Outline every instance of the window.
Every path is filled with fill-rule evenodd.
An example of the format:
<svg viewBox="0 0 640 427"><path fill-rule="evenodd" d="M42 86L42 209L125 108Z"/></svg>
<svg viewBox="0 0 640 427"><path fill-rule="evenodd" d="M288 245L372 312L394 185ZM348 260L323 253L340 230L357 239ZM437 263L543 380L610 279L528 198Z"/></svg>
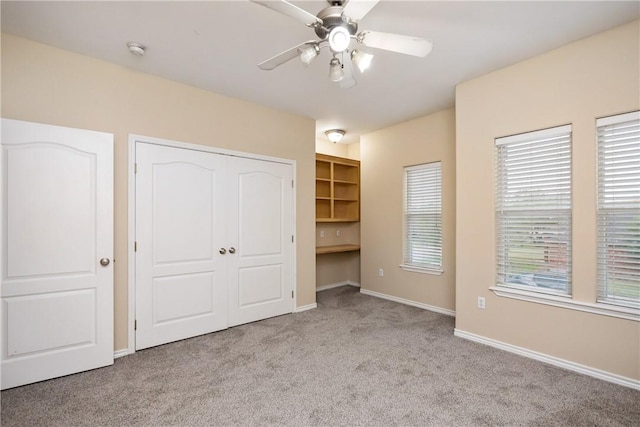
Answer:
<svg viewBox="0 0 640 427"><path fill-rule="evenodd" d="M564 296L571 294L571 125L565 126L496 139L496 153L497 169L496 185L497 273L497 285Z"/></svg>
<svg viewBox="0 0 640 427"><path fill-rule="evenodd" d="M597 120L598 186L598 301L635 308L640 308L640 111Z"/></svg>
<svg viewBox="0 0 640 427"><path fill-rule="evenodd" d="M431 163L404 168L404 262L402 268L414 271L442 273L442 211L441 194L442 190L441 167L441 162Z"/></svg>

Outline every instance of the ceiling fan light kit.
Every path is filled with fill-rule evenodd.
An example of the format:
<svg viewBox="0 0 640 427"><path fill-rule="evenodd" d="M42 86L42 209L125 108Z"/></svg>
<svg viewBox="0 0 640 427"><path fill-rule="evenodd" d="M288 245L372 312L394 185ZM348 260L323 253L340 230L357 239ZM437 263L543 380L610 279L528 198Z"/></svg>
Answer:
<svg viewBox="0 0 640 427"><path fill-rule="evenodd" d="M325 133L329 140L334 143L337 143L341 141L346 132L344 130L338 129L333 129L325 131Z"/></svg>
<svg viewBox="0 0 640 427"><path fill-rule="evenodd" d="M345 88L356 86L351 63L362 73L370 67L373 55L360 49L349 49L352 41L362 46L390 51L420 57L426 56L432 49L432 42L425 39L396 34L367 31L358 32L358 23L380 0L359 1L355 0L327 0L330 6L323 9L316 16L284 0L250 0L256 3L288 16L314 29L319 41L309 41L283 52L259 64L260 69L271 70L298 56L303 64L308 65L319 55L321 48L328 47L332 54L329 77L332 82L349 82L340 85ZM348 54L342 56L342 64L336 55L344 52ZM345 67L349 78L345 78Z"/></svg>
<svg viewBox="0 0 640 427"><path fill-rule="evenodd" d="M331 59L330 64L330 71L329 76L330 80L334 82L338 82L342 80L344 77L344 72L342 68L342 65L338 59L334 57L334 58Z"/></svg>
<svg viewBox="0 0 640 427"><path fill-rule="evenodd" d="M328 37L331 50L335 53L340 53L347 49L350 43L351 36L346 28L339 26L335 26L330 32Z"/></svg>
<svg viewBox="0 0 640 427"><path fill-rule="evenodd" d="M354 64L359 69L360 73L364 73L370 66L374 55L370 54L359 49L351 51L351 59Z"/></svg>
<svg viewBox="0 0 640 427"><path fill-rule="evenodd" d="M300 56L299 54L300 59L303 64L308 65L318 56L320 50L317 45L307 45L300 49Z"/></svg>

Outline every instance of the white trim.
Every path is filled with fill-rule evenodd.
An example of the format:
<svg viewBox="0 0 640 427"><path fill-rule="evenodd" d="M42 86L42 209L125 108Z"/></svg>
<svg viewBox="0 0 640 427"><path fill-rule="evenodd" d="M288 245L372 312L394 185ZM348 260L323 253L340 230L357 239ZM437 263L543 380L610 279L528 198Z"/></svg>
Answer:
<svg viewBox="0 0 640 427"><path fill-rule="evenodd" d="M625 122L635 120L640 120L640 111L635 111L633 112L625 113L596 119L596 127L606 126Z"/></svg>
<svg viewBox="0 0 640 427"><path fill-rule="evenodd" d="M126 356L132 353L133 352L130 352L128 348L123 349L114 351L114 359L115 359Z"/></svg>
<svg viewBox="0 0 640 427"><path fill-rule="evenodd" d="M563 134L572 132L572 124L565 125L534 131L528 132L502 137L496 138L495 141L496 146L517 142L521 142L538 139L541 139L558 136L562 136Z"/></svg>
<svg viewBox="0 0 640 427"><path fill-rule="evenodd" d="M344 281L331 284L324 285L316 288L316 292L319 292L339 287L345 286L349 286L360 287L360 283L354 282L347 280L348 281Z"/></svg>
<svg viewBox="0 0 640 427"><path fill-rule="evenodd" d="M423 163L410 166L405 166L404 169L405 172L409 171L420 170L436 169L441 168L442 161L432 161L434 162Z"/></svg>
<svg viewBox="0 0 640 427"><path fill-rule="evenodd" d="M136 137L129 135L128 142L128 236L127 240L128 280L128 319L127 323L128 327L128 348L131 354L135 352L135 280L136 276L135 265L136 267L134 246L135 238L135 202L136 198L135 189L135 147Z"/></svg>
<svg viewBox="0 0 640 427"><path fill-rule="evenodd" d="M136 277L135 266L135 253L134 249L135 235L135 148L137 142L198 151L279 163L291 165L294 183L293 198L293 216L294 226L292 232L294 237L293 248L293 291L297 290L297 209L296 202L297 164L296 160L275 157L236 151L219 148L133 134L129 134L128 139L128 247L128 348L128 354L135 353L135 281ZM292 312L302 311L315 308L317 304L295 308L296 301L292 298Z"/></svg>
<svg viewBox="0 0 640 427"><path fill-rule="evenodd" d="M438 313L450 316L455 317L455 311L414 301L373 291L361 288L360 292L367 295L396 302L403 304L412 306Z"/></svg>
<svg viewBox="0 0 640 427"><path fill-rule="evenodd" d="M297 313L302 312L313 309L316 309L317 307L317 303L311 303L313 304L309 304L302 306L296 307L293 313Z"/></svg>
<svg viewBox="0 0 640 427"><path fill-rule="evenodd" d="M640 381L601 370L538 352L488 338L475 334L457 329L454 329L454 336L486 345L536 360L596 378L613 383L634 389L640 390Z"/></svg>
<svg viewBox="0 0 640 427"><path fill-rule="evenodd" d="M442 160L403 167L403 191L402 234L402 253L403 263L399 267L406 271L430 274L441 274L436 272L442 269L443 258L442 253L442 188L443 184L442 171ZM410 177L414 175L413 173L424 172L429 175L427 180L421 182L419 193L430 200L435 195L439 196L439 211L430 211L426 213L422 209L418 215L423 215L434 216L439 219L439 223L435 227L423 229L418 231L434 238L439 230L439 256L436 263L430 263L428 267L423 267L407 264L406 261L411 258L408 249L413 238L409 236L408 218L411 214L408 206L410 202L416 195L413 193L409 195L408 184Z"/></svg>
<svg viewBox="0 0 640 427"><path fill-rule="evenodd" d="M297 286L297 243L298 245L297 229L297 161L293 160L291 161L292 171L292 214L293 226L291 231L293 236L292 248L293 264L292 279L293 281L291 290L295 292L296 298L292 298L291 307L293 313L295 311L297 303L297 295L299 294Z"/></svg>
<svg viewBox="0 0 640 427"><path fill-rule="evenodd" d="M441 275L444 271L441 269L436 269L423 267L419 267L410 265L400 264L399 267L404 270L406 271L425 274L437 275Z"/></svg>
<svg viewBox="0 0 640 427"><path fill-rule="evenodd" d="M517 289L498 286L493 286L488 288L498 296L547 305L601 315L635 321L640 321L640 310L599 303L589 303L577 301L563 297Z"/></svg>
<svg viewBox="0 0 640 427"><path fill-rule="evenodd" d="M129 134L129 141L132 141L169 147L178 148L224 155L246 158L293 165L295 164L295 160L276 157L238 151L231 150L215 147L196 144L178 141L132 134Z"/></svg>
<svg viewBox="0 0 640 427"><path fill-rule="evenodd" d="M497 291L503 291L507 292L512 291L516 294L530 295L532 298L538 296L544 297L547 296L555 297L559 301L571 301L572 296L568 293L550 288L539 287L531 285L527 285L507 283L498 283L493 288Z"/></svg>

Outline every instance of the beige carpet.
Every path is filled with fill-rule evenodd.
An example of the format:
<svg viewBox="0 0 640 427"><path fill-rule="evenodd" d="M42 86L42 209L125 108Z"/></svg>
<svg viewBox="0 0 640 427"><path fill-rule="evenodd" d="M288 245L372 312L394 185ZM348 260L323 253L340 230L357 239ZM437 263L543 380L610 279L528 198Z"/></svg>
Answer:
<svg viewBox="0 0 640 427"><path fill-rule="evenodd" d="M622 426L640 426L640 392L581 375L458 338L453 336L453 318L360 294L355 287L343 287L318 293L318 309L266 320L199 337L138 352L117 360L113 366L1 392L1 426L197 425L252 426L278 425L447 426L493 425Z"/></svg>

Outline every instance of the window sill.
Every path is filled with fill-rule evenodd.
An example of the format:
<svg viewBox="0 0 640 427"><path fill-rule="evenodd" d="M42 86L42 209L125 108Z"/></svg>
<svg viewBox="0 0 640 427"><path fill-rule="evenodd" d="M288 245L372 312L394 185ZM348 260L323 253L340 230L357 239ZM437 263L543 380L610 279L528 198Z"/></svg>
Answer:
<svg viewBox="0 0 640 427"><path fill-rule="evenodd" d="M440 269L435 269L420 267L413 266L409 265L404 265L402 264L398 266L405 271L427 274L436 275L441 275L444 271Z"/></svg>
<svg viewBox="0 0 640 427"><path fill-rule="evenodd" d="M500 286L493 286L488 289L494 292L497 296L515 299L547 305L601 315L620 318L635 321L640 321L640 310L599 303L590 303L575 301L567 297L562 297Z"/></svg>

